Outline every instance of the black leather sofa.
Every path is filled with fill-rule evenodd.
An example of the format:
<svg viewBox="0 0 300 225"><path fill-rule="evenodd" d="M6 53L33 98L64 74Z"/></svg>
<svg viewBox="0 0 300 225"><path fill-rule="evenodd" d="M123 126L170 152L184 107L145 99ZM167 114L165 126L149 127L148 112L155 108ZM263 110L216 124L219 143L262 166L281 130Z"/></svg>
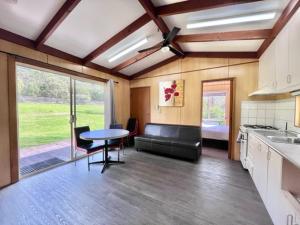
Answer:
<svg viewBox="0 0 300 225"><path fill-rule="evenodd" d="M201 128L197 126L176 125L160 124L148 123L145 127L144 135L136 136L135 139L135 147L138 151L141 150L149 151L155 153L172 156L179 158L190 160L198 160L201 153Z"/></svg>

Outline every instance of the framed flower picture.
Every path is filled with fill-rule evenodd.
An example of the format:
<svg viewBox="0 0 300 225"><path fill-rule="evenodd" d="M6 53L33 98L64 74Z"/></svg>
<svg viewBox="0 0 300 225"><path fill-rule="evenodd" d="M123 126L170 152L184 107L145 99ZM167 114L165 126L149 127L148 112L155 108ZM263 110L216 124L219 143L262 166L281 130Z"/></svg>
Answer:
<svg viewBox="0 0 300 225"><path fill-rule="evenodd" d="M159 106L170 106L181 107L183 106L184 94L184 80L173 80L171 81L161 81L159 84Z"/></svg>

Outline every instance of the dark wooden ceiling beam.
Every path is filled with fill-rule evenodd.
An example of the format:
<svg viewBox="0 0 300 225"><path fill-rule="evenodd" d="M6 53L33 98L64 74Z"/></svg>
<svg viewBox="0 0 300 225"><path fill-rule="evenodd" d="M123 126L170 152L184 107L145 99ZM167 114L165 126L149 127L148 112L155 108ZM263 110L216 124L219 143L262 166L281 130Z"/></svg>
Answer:
<svg viewBox="0 0 300 225"><path fill-rule="evenodd" d="M67 0L47 25L36 40L36 42L35 44L37 48L41 47L51 35L58 27L64 20L72 11L80 2L82 0Z"/></svg>
<svg viewBox="0 0 300 225"><path fill-rule="evenodd" d="M145 69L134 74L129 77L130 79L131 80L132 80L147 73L152 71L160 67L168 64L179 59L179 57L175 55L165 60L160 62Z"/></svg>
<svg viewBox="0 0 300 225"><path fill-rule="evenodd" d="M4 29L0 29L0 39L7 41L26 47L30 49L36 50L34 41L24 37L5 30ZM50 55L81 65L82 63L82 59L78 57L59 50L45 45L41 45L38 51ZM125 79L129 80L129 77L123 74L114 72L110 69L99 65L94 63L88 63L88 64L84 66L106 73Z"/></svg>
<svg viewBox="0 0 300 225"><path fill-rule="evenodd" d="M262 44L258 51L258 57L260 57L270 45L276 37L284 27L289 21L299 8L300 6L300 0L290 0L289 4L287 6L272 29L270 36L270 38L265 40Z"/></svg>
<svg viewBox="0 0 300 225"><path fill-rule="evenodd" d="M144 14L132 23L118 33L112 37L89 54L83 59L83 63L87 63L91 61L110 48L124 39L137 30L151 21L151 19L148 14Z"/></svg>
<svg viewBox="0 0 300 225"><path fill-rule="evenodd" d="M176 42L201 42L222 41L243 40L251 40L266 39L270 37L272 29L262 29L264 30L259 30L239 31L228 32L208 33L199 34L183 35L178 35L175 39Z"/></svg>
<svg viewBox="0 0 300 225"><path fill-rule="evenodd" d="M139 0L140 4L142 5L146 12L158 27L161 32L164 33L169 33L170 31L168 27L161 17L157 16L155 7L151 1L152 0ZM182 52L184 52L183 51L179 45L174 41L171 44L176 48Z"/></svg>
<svg viewBox="0 0 300 225"><path fill-rule="evenodd" d="M152 49L154 50L150 50L142 53L139 53L133 57L123 62L112 69L112 72L117 72L137 62L149 56L158 51L160 50L158 49Z"/></svg>
<svg viewBox="0 0 300 225"><path fill-rule="evenodd" d="M168 16L178 14L186 13L204 10L217 8L234 5L239 4L249 3L261 1L263 0L201 0L188 0L190 1L185 1L166 5L160 6L155 8L155 12L156 12L158 16Z"/></svg>

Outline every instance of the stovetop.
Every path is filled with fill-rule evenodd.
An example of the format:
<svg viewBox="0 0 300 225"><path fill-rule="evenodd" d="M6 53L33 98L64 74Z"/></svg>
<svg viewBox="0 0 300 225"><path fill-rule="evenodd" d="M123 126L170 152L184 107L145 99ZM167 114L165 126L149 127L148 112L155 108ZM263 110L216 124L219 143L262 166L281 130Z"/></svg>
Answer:
<svg viewBox="0 0 300 225"><path fill-rule="evenodd" d="M246 128L253 129L257 129L272 130L277 130L279 129L272 126L260 125L255 125L245 124L241 126Z"/></svg>

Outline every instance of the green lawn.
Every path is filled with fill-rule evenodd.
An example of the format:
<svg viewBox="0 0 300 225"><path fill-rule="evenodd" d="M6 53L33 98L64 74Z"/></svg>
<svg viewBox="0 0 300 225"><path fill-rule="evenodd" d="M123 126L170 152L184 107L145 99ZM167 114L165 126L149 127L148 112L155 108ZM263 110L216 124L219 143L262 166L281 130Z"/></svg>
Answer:
<svg viewBox="0 0 300 225"><path fill-rule="evenodd" d="M62 140L69 139L71 131L69 122L70 118L70 106L66 104L38 103L18 103L19 127L19 144L21 148L34 146L51 143ZM104 127L104 109L103 105L93 105L77 105L77 126L89 125L91 129L100 129Z"/></svg>

